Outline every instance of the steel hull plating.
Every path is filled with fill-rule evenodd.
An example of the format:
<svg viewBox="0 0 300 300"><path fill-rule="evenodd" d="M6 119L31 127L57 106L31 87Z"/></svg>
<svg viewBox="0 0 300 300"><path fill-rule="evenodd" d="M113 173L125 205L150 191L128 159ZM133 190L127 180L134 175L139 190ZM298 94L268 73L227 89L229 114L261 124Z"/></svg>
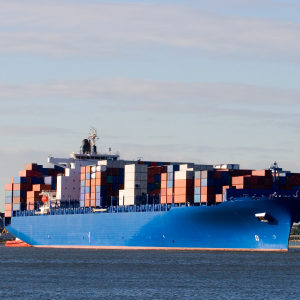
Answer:
<svg viewBox="0 0 300 300"><path fill-rule="evenodd" d="M28 244L41 247L93 248L134 249L227 250L279 250L284 251L288 249L288 237L293 221L299 216L295 213L300 211L300 200L291 198L279 198L270 200L269 199L233 201L224 202L216 206L203 206L172 208L168 211L154 212L104 213L15 217L11 218L11 225L7 226L7 230ZM271 216L270 222L262 222L256 218L255 214L265 212Z"/></svg>

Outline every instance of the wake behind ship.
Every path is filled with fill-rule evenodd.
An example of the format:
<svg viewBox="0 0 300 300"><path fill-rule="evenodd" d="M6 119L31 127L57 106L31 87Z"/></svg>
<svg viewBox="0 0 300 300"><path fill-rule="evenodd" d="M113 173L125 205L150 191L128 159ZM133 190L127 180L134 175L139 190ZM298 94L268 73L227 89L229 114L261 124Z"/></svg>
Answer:
<svg viewBox="0 0 300 300"><path fill-rule="evenodd" d="M292 223L299 221L300 211L299 191L300 187L300 174L282 170L275 164L267 170L242 170L236 164L210 165L200 165L192 163L176 162L132 161L120 160L118 153L112 154L110 148L106 154L98 153L96 145L97 131L92 128L88 139L83 140L79 153L72 153L70 158L58 158L48 157L48 163L53 164L54 168L47 168L33 163L25 165L25 170L19 172L19 177L13 177L10 184L5 185L5 225L7 230L26 243L36 247L51 247L113 249L158 249L191 250L237 250L286 251L288 247L288 239Z"/></svg>

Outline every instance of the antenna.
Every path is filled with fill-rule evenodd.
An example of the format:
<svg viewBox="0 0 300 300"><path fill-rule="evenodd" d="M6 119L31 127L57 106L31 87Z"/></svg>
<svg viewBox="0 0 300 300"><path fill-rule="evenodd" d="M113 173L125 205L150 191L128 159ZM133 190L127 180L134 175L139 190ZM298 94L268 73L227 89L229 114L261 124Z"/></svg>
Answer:
<svg viewBox="0 0 300 300"><path fill-rule="evenodd" d="M97 140L99 140L98 136L97 135L97 129L96 129L93 127L91 127L90 130L89 137L88 137L90 141L91 146L95 146Z"/></svg>

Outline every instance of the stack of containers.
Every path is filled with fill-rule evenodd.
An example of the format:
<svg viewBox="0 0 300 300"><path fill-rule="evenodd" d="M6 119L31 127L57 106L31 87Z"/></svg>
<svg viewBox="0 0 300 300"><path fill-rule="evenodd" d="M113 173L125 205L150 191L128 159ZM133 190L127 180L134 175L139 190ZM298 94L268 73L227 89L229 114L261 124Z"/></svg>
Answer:
<svg viewBox="0 0 300 300"><path fill-rule="evenodd" d="M194 203L200 203L201 199L201 192L200 194L201 188L201 171L195 171L194 178Z"/></svg>
<svg viewBox="0 0 300 300"><path fill-rule="evenodd" d="M174 185L174 172L179 171L180 166L178 165L168 165L167 168L167 202L165 202L169 204L173 203Z"/></svg>
<svg viewBox="0 0 300 300"><path fill-rule="evenodd" d="M188 203L186 202L193 203L194 201L194 171L188 168L184 170L176 171L174 174L174 203Z"/></svg>
<svg viewBox="0 0 300 300"><path fill-rule="evenodd" d="M85 184L84 188L85 192L85 198L84 196L85 205L83 206L87 207L90 207L91 205L91 170L92 166L86 166L85 169Z"/></svg>
<svg viewBox="0 0 300 300"><path fill-rule="evenodd" d="M25 210L26 206L26 193L32 189L31 178L29 177L14 177L13 180L14 184L13 185L13 211Z"/></svg>
<svg viewBox="0 0 300 300"><path fill-rule="evenodd" d="M13 199L13 185L12 183L10 184L6 184L5 187L5 217L11 217L12 215L13 206L12 208Z"/></svg>
<svg viewBox="0 0 300 300"><path fill-rule="evenodd" d="M85 185L86 179L85 166L82 166L80 172L80 207L85 207Z"/></svg>
<svg viewBox="0 0 300 300"><path fill-rule="evenodd" d="M201 193L200 199L201 203L205 203L210 204L215 203L215 191L214 187L215 183L214 178L215 176L214 171L201 171L200 175L201 177L201 182L200 195Z"/></svg>
<svg viewBox="0 0 300 300"><path fill-rule="evenodd" d="M167 202L167 174L169 173L162 173L161 176L161 204L166 204Z"/></svg>
<svg viewBox="0 0 300 300"><path fill-rule="evenodd" d="M126 165L125 168L125 176L124 205L133 205L137 204L137 197L148 194L147 193L147 165Z"/></svg>
<svg viewBox="0 0 300 300"><path fill-rule="evenodd" d="M101 203L101 200L107 196L107 171L107 166L103 165L98 165L96 168L96 182L95 186L96 192L96 207L102 207L103 205L103 203Z"/></svg>
<svg viewBox="0 0 300 300"><path fill-rule="evenodd" d="M148 175L147 182L148 182L147 186L148 194L151 195L159 196L161 193L161 174L163 173L167 173L167 166L152 166L148 168ZM157 163L155 164L159 164L161 163Z"/></svg>

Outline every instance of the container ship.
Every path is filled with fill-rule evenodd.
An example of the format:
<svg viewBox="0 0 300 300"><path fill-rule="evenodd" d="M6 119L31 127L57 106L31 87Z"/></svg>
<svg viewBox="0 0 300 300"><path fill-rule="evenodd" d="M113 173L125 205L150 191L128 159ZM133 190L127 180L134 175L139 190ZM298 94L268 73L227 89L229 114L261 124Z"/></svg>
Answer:
<svg viewBox="0 0 300 300"><path fill-rule="evenodd" d="M106 153L98 153L96 143L98 139L96 130L92 127L89 137L83 141L79 151L71 153L70 158L56 158L49 156L47 168L35 163L26 164L24 170L19 171L19 176L11 178L11 182L5 185L5 229L29 245L36 247L71 248L181 250L285 251L287 251L289 234L293 223L300 221L300 174L281 170L276 163L265 170L240 169L239 164L202 165L184 162L163 162L138 160L134 161L121 160L118 153L112 153L110 147Z"/></svg>

